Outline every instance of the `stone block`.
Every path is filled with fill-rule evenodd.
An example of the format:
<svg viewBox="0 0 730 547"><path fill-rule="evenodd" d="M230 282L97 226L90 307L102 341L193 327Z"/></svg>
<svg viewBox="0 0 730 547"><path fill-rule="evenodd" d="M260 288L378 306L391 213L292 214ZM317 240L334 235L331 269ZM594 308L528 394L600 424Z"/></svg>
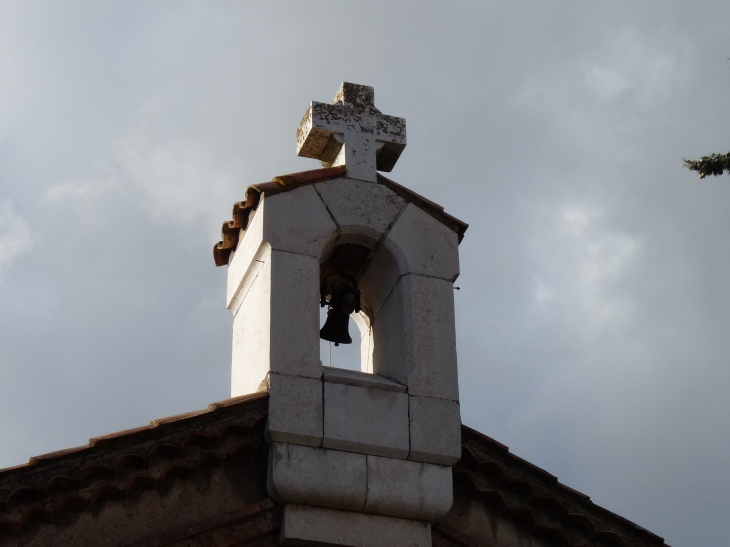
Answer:
<svg viewBox="0 0 730 547"><path fill-rule="evenodd" d="M262 382L268 375L270 368L270 316L268 304L270 300L270 249L264 245L260 260L254 261L254 266L248 273L242 290L238 292L238 306L234 313L232 345L231 395L235 396L253 393L260 390Z"/></svg>
<svg viewBox="0 0 730 547"><path fill-rule="evenodd" d="M453 283L439 279L415 275L402 277L400 284L403 288L404 303L405 349L405 362L408 381L409 394L459 401L453 287Z"/></svg>
<svg viewBox="0 0 730 547"><path fill-rule="evenodd" d="M324 382L324 428L323 447L355 452L407 459L409 447L408 414L408 394L374 388L369 388Z"/></svg>
<svg viewBox="0 0 730 547"><path fill-rule="evenodd" d="M321 363L319 357L319 290L318 286L319 264L317 259L304 255L271 250L265 243L256 255L240 286L236 292L233 331L232 379L232 396L256 392L269 371L296 376L319 378L321 374Z"/></svg>
<svg viewBox="0 0 730 547"><path fill-rule="evenodd" d="M350 511L362 511L367 497L367 472L365 455L333 450L280 443L273 443L270 448L269 459L268 488L269 494L279 502L312 505Z"/></svg>
<svg viewBox="0 0 730 547"><path fill-rule="evenodd" d="M402 332L403 360L407 382L409 394L459 401L459 380L456 359L456 328L454 314L454 295L453 284L449 281L417 275L408 275L403 277L392 295L402 298L402 315L393 314L387 319L382 311L378 316L374 325L382 331L375 333L376 351L379 339L378 335L395 338ZM373 370L391 379L390 374L383 374L377 366ZM381 359L393 359L386 354L380 354ZM399 366L397 362L389 364L390 368Z"/></svg>
<svg viewBox="0 0 730 547"><path fill-rule="evenodd" d="M453 492L452 471L450 467L374 456L367 456L368 493L364 511L370 513L433 522L437 520L448 512L453 502Z"/></svg>
<svg viewBox="0 0 730 547"><path fill-rule="evenodd" d="M368 388L372 388L402 393L406 393L406 386L392 381L381 376L367 373L333 367L323 367L323 371L322 375L323 381L335 384L340 384Z"/></svg>
<svg viewBox="0 0 730 547"><path fill-rule="evenodd" d="M393 222L401 209L406 203L404 199L382 184L346 178L319 183L314 186L339 226L340 234L345 236L354 233L367 235L373 242L377 242Z"/></svg>
<svg viewBox="0 0 730 547"><path fill-rule="evenodd" d="M432 463L449 466L454 465L461 457L461 423L459 403L454 401L418 396L409 396L410 447L409 460Z"/></svg>
<svg viewBox="0 0 730 547"><path fill-rule="evenodd" d="M319 352L319 261L311 256L271 250L271 263L270 298L268 303L270 318L270 366L272 372L318 378L321 374L321 364ZM260 310L265 317L266 309Z"/></svg>
<svg viewBox="0 0 730 547"><path fill-rule="evenodd" d="M346 132L344 137L345 143L340 153L333 163L333 166L341 165L345 165L347 170L347 177L354 179L358 179L375 183L377 179L376 164L377 160L376 151L376 141L369 135L363 132Z"/></svg>
<svg viewBox="0 0 730 547"><path fill-rule="evenodd" d="M285 192L266 197L260 203L257 210L257 215L263 214L263 239L275 250L305 254L319 259L325 244L336 236L337 232L336 226L319 196L311 185L307 185Z"/></svg>
<svg viewBox="0 0 730 547"><path fill-rule="evenodd" d="M401 273L397 259L386 247L380 246L375 253L365 271L362 275L358 284L362 294L361 301L363 309L372 317L376 317L385 302L400 279Z"/></svg>
<svg viewBox="0 0 730 547"><path fill-rule="evenodd" d="M388 234L384 242L385 246L398 257L401 273L411 273L432 276L453 281L459 276L458 236L455 232L416 206L411 203L406 208Z"/></svg>
<svg viewBox="0 0 730 547"><path fill-rule="evenodd" d="M280 545L340 545L350 547L431 547L431 529L429 523L383 516L298 505L286 504L284 508L280 541Z"/></svg>
<svg viewBox="0 0 730 547"><path fill-rule="evenodd" d="M453 300L453 284L445 280L417 275L406 275L400 279L373 322L373 372L399 383L407 385L409 394L459 401L457 368L455 322Z"/></svg>
<svg viewBox="0 0 730 547"><path fill-rule="evenodd" d="M411 330L405 327L405 310L404 287L401 279L392 290L372 323L373 337L373 348L372 353L373 365L372 372L401 384L408 385L407 348L412 346L406 338L411 335Z"/></svg>
<svg viewBox="0 0 730 547"><path fill-rule="evenodd" d="M266 428L266 438L270 442L294 443L309 446L320 446L322 442L323 431L322 427L323 419L322 386L320 380L309 378L271 373L269 377L269 407Z"/></svg>

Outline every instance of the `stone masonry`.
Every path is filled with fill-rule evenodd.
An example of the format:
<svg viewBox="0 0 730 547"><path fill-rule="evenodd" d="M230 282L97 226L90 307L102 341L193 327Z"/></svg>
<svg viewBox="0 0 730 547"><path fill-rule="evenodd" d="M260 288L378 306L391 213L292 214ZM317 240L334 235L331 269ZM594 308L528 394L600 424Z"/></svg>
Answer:
<svg viewBox="0 0 730 547"><path fill-rule="evenodd" d="M343 176L299 186L268 196L264 193L229 261L227 305L234 315L232 396L268 390L270 395L266 437L270 445L268 487L271 497L285 504L281 544L396 545L428 547L431 540L430 525L450 510L453 494L452 466L461 458L461 443L452 282L459 276L458 235L454 230L381 183L375 170L390 170L406 144L404 119L381 114L374 106L374 93L371 87L343 83L332 105L312 102L298 131L298 155L320 159L326 166L345 165ZM368 263L358 278L363 310L356 319L363 338L362 373L323 367L319 358L319 331L320 267L337 246L348 243L369 249Z"/></svg>

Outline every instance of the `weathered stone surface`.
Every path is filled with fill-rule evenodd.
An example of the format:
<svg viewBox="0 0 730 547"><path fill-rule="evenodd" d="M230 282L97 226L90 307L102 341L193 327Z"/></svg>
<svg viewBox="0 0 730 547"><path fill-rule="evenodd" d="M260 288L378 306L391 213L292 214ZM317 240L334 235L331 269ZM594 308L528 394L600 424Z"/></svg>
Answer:
<svg viewBox="0 0 730 547"><path fill-rule="evenodd" d="M320 446L322 442L323 430L322 431L323 417L322 388L321 381L317 379L279 374L272 372L269 377L269 412L266 431L267 440L285 443L293 443L310 446Z"/></svg>
<svg viewBox="0 0 730 547"><path fill-rule="evenodd" d="M455 232L435 219L419 208L411 203L407 205L405 210L388 234L383 244L399 259L401 273L411 273L432 276L453 281L459 276L458 236Z"/></svg>
<svg viewBox="0 0 730 547"><path fill-rule="evenodd" d="M417 275L405 275L397 284L373 322L374 347L373 352L373 372L408 386L409 394L453 400L458 401L458 375L456 355L455 323L453 301L453 284L445 280Z"/></svg>
<svg viewBox="0 0 730 547"><path fill-rule="evenodd" d="M405 205L405 200L382 184L344 178L320 183L315 185L316 190L320 195L328 210L339 226L340 234L345 235L355 234L368 236L373 242L377 242L394 221L400 211Z"/></svg>
<svg viewBox="0 0 730 547"><path fill-rule="evenodd" d="M280 541L282 545L339 545L351 547L431 547L431 531L430 524L422 522L369 514L349 512L298 505L285 505Z"/></svg>
<svg viewBox="0 0 730 547"><path fill-rule="evenodd" d="M367 388L324 382L324 435L322 446L335 449L407 459L409 444L407 394L373 388Z"/></svg>
<svg viewBox="0 0 730 547"><path fill-rule="evenodd" d="M367 497L367 480L366 455L347 452L280 443L273 443L270 448L269 461L268 488L270 495L279 502L305 504L351 511L362 511Z"/></svg>
<svg viewBox="0 0 730 547"><path fill-rule="evenodd" d="M247 273L236 298L238 302L233 321L231 387L231 396L235 396L253 393L259 390L270 369L270 287L270 274L271 258L270 248L264 244L256 260L252 261L252 267Z"/></svg>
<svg viewBox="0 0 730 547"><path fill-rule="evenodd" d="M452 466L461 458L461 423L459 403L454 401L418 396L409 396L410 445L409 460Z"/></svg>
<svg viewBox="0 0 730 547"><path fill-rule="evenodd" d="M439 279L414 275L402 277L401 284L405 296L404 317L406 348L406 360L409 394L433 397L459 401L453 287L453 283Z"/></svg>
<svg viewBox="0 0 730 547"><path fill-rule="evenodd" d="M382 245L375 252L359 283L359 287L362 292L362 308L372 317L377 317L382 307L401 277L410 273L442 278L453 281L459 274L458 237L454 232L412 204L408 204L389 232Z"/></svg>
<svg viewBox="0 0 730 547"><path fill-rule="evenodd" d="M311 256L271 250L268 245L264 244L253 258L241 284L235 292L236 308L233 327L232 382L231 390L232 396L256 392L269 371L285 374L317 378L321 377L321 363L319 357L319 290L318 285L319 261Z"/></svg>
<svg viewBox="0 0 730 547"><path fill-rule="evenodd" d="M370 317L376 317L388 297L400 278L402 273L397 259L390 250L381 245L375 252L367 268L361 277L358 284L361 291L361 301L363 309Z"/></svg>
<svg viewBox="0 0 730 547"><path fill-rule="evenodd" d="M367 456L367 477L368 485L365 512L369 513L434 522L449 511L453 501L452 471L450 467L375 456Z"/></svg>
<svg viewBox="0 0 730 547"><path fill-rule="evenodd" d="M346 369L341 369L333 367L323 367L323 381L335 384L339 384L384 390L405 393L407 387L380 376Z"/></svg>
<svg viewBox="0 0 730 547"><path fill-rule="evenodd" d="M270 323L270 363L272 372L319 378L321 374L321 362L319 358L319 261L313 257L286 252L272 251L271 256Z"/></svg>
<svg viewBox="0 0 730 547"><path fill-rule="evenodd" d="M256 214L261 214L262 205L264 218L263 239L275 250L305 254L319 259L326 243L337 235L336 226L313 186L304 186L290 191L277 194L262 199Z"/></svg>
<svg viewBox="0 0 730 547"><path fill-rule="evenodd" d="M373 373L383 376L401 384L408 385L409 379L408 372L410 361L408 361L407 348L412 347L412 343L406 338L412 334L405 324L405 302L403 285L402 280L397 283L380 309L372 324L373 336Z"/></svg>
<svg viewBox="0 0 730 547"><path fill-rule="evenodd" d="M332 104L312 102L299 126L297 134L297 155L318 159L326 166L346 165L348 177L372 182L376 182L376 169L390 172L406 144L406 127L404 119L382 114L374 105L374 91L372 87L343 82Z"/></svg>

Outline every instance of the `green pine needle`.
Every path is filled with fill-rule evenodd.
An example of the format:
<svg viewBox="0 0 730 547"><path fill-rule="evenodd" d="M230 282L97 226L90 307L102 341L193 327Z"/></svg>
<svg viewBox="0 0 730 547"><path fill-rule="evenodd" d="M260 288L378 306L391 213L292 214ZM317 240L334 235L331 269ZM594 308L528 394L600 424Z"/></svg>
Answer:
<svg viewBox="0 0 730 547"><path fill-rule="evenodd" d="M718 154L714 153L708 156L704 156L699 160L690 160L684 159L684 167L698 172L701 179L707 176L719 176L726 172L730 175L730 151L726 154Z"/></svg>

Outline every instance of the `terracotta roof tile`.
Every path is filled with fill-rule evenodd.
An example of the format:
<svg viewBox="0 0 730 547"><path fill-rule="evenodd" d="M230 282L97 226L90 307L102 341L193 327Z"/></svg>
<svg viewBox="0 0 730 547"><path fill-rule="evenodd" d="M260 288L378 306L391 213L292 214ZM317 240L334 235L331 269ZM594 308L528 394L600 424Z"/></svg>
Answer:
<svg viewBox="0 0 730 547"><path fill-rule="evenodd" d="M247 229L251 216L257 209L261 194L269 196L288 191L307 185L345 176L346 172L344 166L335 167L305 171L276 177L270 182L255 184L248 187L245 200L234 204L233 211L233 220L224 222L222 228L222 240L214 245L213 253L216 266L227 265L232 252L236 250L242 232ZM456 232L460 243L469 225L444 212L443 207L390 179L378 174L378 182L389 188L408 202L412 203Z"/></svg>
<svg viewBox="0 0 730 547"><path fill-rule="evenodd" d="M109 500L120 500L126 496L135 496L141 491L160 488L172 481L185 479L204 467L221 465L238 454L255 454L263 443L263 425L267 409L267 393L257 393L211 404L204 410L153 420L153 425L130 429L91 439L88 445L54 452L31 458L31 463L0 470L0 536L30 530L34 522L65 522L67 515L96 510Z"/></svg>
<svg viewBox="0 0 730 547"><path fill-rule="evenodd" d="M247 504L236 510L220 514L173 531L165 533L155 538L146 540L134 547L158 547L178 545L178 542L185 541L182 545L225 545L236 546L270 533L278 531L281 525L281 517L280 512L272 500L267 498L259 502Z"/></svg>
<svg viewBox="0 0 730 547"><path fill-rule="evenodd" d="M141 432L150 430L155 428L158 426L150 424L150 425L127 429L96 437L90 439L88 446L92 447L97 445L98 443L132 435Z"/></svg>
<svg viewBox="0 0 730 547"><path fill-rule="evenodd" d="M341 166L319 169L300 172L275 177L271 180L282 188L291 188L299 185L316 182L320 182L329 178L334 178L346 175L345 165Z"/></svg>
<svg viewBox="0 0 730 547"><path fill-rule="evenodd" d="M482 439L494 448L496 448L508 452L509 450L508 446L503 444L496 440L476 430L462 424L462 431L466 431L470 436L475 437Z"/></svg>
<svg viewBox="0 0 730 547"><path fill-rule="evenodd" d="M433 527L440 532L444 534L450 538L455 540L466 547L481 547L479 542L462 533L458 530L446 524L440 523Z"/></svg>
<svg viewBox="0 0 730 547"><path fill-rule="evenodd" d="M215 408L208 408L181 414L158 419L152 420L150 423L151 426L156 427L163 425L181 421L185 420L215 411Z"/></svg>
<svg viewBox="0 0 730 547"><path fill-rule="evenodd" d="M666 547L663 538L646 530L642 527L591 502L589 497L559 482L555 476L523 459L510 453L505 445L466 426L462 426L462 458L454 468L455 479L466 483L478 497L488 502L493 511L501 512L506 517L523 521L535 535L548 535L563 538L557 543L578 547L584 538L586 544L605 541L612 545L649 545L659 547Z"/></svg>
<svg viewBox="0 0 730 547"><path fill-rule="evenodd" d="M224 400L208 405L208 409L215 410L221 408L225 408L237 405L244 402L252 401L256 400L267 399L269 395L268 392L260 392L258 393L243 395Z"/></svg>
<svg viewBox="0 0 730 547"><path fill-rule="evenodd" d="M45 461L57 459L57 458L82 451L90 448L90 444L66 449L64 449L45 454L37 456L32 457L28 460L30 465L34 465ZM4 469L0 469L0 472L7 471Z"/></svg>

